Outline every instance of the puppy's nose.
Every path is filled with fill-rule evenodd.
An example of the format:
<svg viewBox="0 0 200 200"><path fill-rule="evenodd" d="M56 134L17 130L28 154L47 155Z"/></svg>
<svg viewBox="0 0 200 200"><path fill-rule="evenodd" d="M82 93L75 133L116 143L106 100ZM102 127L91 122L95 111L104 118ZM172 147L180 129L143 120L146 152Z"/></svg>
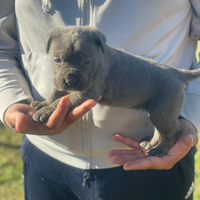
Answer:
<svg viewBox="0 0 200 200"><path fill-rule="evenodd" d="M68 75L65 80L67 85L70 87L74 87L76 85L77 81L77 77L74 75Z"/></svg>

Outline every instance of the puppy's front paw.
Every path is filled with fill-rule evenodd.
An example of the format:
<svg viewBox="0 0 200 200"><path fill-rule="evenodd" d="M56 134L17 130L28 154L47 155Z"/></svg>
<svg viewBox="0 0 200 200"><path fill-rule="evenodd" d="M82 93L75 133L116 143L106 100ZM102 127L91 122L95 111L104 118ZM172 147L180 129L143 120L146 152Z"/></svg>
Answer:
<svg viewBox="0 0 200 200"><path fill-rule="evenodd" d="M45 101L41 102L35 101L31 103L30 106L36 110L38 110L43 107L46 106L48 106L48 103Z"/></svg>
<svg viewBox="0 0 200 200"><path fill-rule="evenodd" d="M50 106L45 106L47 107L43 107L34 114L32 118L35 123L39 123L42 122L40 123L46 122L54 111L54 110L55 109Z"/></svg>

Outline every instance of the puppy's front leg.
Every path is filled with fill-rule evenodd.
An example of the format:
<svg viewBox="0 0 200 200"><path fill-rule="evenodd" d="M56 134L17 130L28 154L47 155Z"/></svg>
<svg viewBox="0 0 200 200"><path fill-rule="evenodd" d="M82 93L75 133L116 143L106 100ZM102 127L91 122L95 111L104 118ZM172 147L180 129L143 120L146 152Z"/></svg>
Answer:
<svg viewBox="0 0 200 200"><path fill-rule="evenodd" d="M32 107L36 110L38 110L45 106L49 106L50 105L57 99L68 94L68 93L64 91L64 92L59 91L54 87L50 94L46 100L42 102L37 101L33 101L30 105Z"/></svg>
<svg viewBox="0 0 200 200"><path fill-rule="evenodd" d="M101 96L99 92L98 94L96 91L89 91L85 92L77 92L71 93L68 95L70 99L70 103L68 112L72 111L74 108L80 105L86 101L90 99L92 99L96 101L98 101L99 97Z"/></svg>
<svg viewBox="0 0 200 200"><path fill-rule="evenodd" d="M67 95L70 99L70 103L68 111L68 113L76 107L80 105L84 102L89 99L94 99L96 102L100 96L95 92L89 91L85 93L79 92L73 92ZM48 119L57 107L57 106L60 101L61 97L60 98L55 100L52 104L43 107L35 113L33 117L33 121L37 123L38 122L44 122L48 120ZM54 98L52 94L52 99ZM48 99L47 102L48 103L49 103ZM64 96L63 94L62 96Z"/></svg>
<svg viewBox="0 0 200 200"><path fill-rule="evenodd" d="M67 94L67 92L61 92L53 88L53 89L46 101L41 102L35 101L31 103L31 107L32 107L37 110L38 110L33 116L33 121L36 123L40 122L44 122L47 121L50 116L54 111L56 109L59 102L62 96L68 95Z"/></svg>

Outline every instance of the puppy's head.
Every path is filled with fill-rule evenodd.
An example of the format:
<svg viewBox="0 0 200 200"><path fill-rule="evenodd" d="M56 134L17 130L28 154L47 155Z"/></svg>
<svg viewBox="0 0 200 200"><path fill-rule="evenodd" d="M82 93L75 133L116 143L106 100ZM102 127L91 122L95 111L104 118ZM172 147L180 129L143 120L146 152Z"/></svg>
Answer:
<svg viewBox="0 0 200 200"><path fill-rule="evenodd" d="M47 34L45 41L46 48L46 52L50 54L52 66L53 67L54 85L58 91L83 91L87 90L91 86L94 75L98 73L101 68L102 58L105 50L106 44L106 39L104 35L97 29L93 27L61 27L55 29Z"/></svg>

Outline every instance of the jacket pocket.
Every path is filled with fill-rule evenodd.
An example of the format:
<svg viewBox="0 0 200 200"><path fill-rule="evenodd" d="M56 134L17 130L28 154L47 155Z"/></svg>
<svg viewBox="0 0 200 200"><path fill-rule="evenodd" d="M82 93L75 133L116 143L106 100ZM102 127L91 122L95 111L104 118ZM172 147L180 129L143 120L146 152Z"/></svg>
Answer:
<svg viewBox="0 0 200 200"><path fill-rule="evenodd" d="M26 57L26 63L27 63L25 67L26 74L30 82L30 86L32 91L32 94L35 100L42 101L46 99L51 91L53 87L53 81L52 68L50 63L50 59L49 55L44 53L30 52Z"/></svg>

